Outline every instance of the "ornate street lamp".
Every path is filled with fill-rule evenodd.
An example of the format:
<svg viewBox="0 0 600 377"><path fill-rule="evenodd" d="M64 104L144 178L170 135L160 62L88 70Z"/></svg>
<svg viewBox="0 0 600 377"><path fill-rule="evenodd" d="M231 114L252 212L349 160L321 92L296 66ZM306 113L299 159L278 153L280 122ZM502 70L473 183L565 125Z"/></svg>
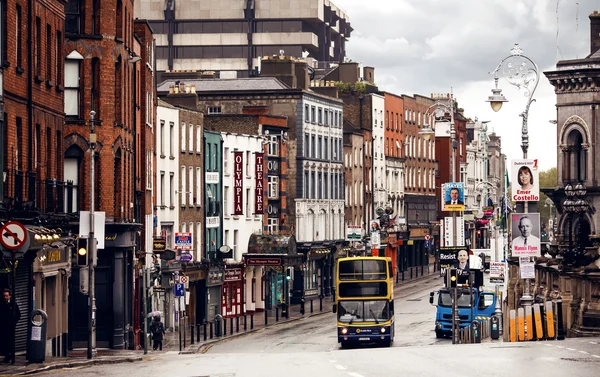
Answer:
<svg viewBox="0 0 600 377"><path fill-rule="evenodd" d="M528 129L527 125L529 108L532 102L534 102L533 95L539 82L540 72L536 63L531 59L525 55L519 45L515 44L511 50L510 55L501 60L493 72L489 73L494 75L495 87L492 91L492 95L488 98L487 102L490 102L491 106L494 111L498 111L501 109L503 102L507 102L506 98L501 94L501 89L498 88L498 81L501 76L505 78L510 84L524 90L524 95L528 98L524 112L519 115L523 118L521 131L523 158L526 159L529 145L528 138ZM530 306L533 302L533 298L530 292L530 284L529 279L525 279L524 291L520 301L523 306ZM524 213L528 213L528 202L524 201Z"/></svg>
<svg viewBox="0 0 600 377"><path fill-rule="evenodd" d="M580 217L584 217L590 207L589 203L584 198L587 192L586 188L582 183L578 183L574 186L569 183L564 188L566 198L563 202L563 208L568 217L568 246L563 255L563 264L577 266L581 258L585 252L582 245L578 242L573 246L573 234L575 231L573 228L573 219L575 216Z"/></svg>

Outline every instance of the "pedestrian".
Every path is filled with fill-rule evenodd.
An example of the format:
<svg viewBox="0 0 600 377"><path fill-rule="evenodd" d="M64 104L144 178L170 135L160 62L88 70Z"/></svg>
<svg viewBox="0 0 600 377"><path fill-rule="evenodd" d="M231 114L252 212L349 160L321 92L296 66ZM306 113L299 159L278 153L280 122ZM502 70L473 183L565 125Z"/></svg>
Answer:
<svg viewBox="0 0 600 377"><path fill-rule="evenodd" d="M14 362L14 354L15 332L16 325L20 318L20 311L16 302L11 297L11 292L7 287L3 291L3 298L0 304L0 352L4 357L4 363Z"/></svg>
<svg viewBox="0 0 600 377"><path fill-rule="evenodd" d="M153 351L158 349L162 351L162 347L163 335L165 334L164 325L161 321L160 316L156 315L153 319L150 329L152 335L153 343Z"/></svg>

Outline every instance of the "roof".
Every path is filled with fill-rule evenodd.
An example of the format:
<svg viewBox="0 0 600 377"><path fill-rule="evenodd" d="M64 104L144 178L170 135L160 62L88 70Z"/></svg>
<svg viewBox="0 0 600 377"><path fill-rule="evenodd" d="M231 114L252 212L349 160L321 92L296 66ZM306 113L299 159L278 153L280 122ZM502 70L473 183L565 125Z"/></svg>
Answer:
<svg viewBox="0 0 600 377"><path fill-rule="evenodd" d="M180 81L186 84L195 85L196 89L196 92L210 92L233 91L249 91L272 90L277 90L290 89L286 84L273 77L254 77L252 78L218 79L203 79L177 80L173 79L167 80L159 84L157 88L157 92L168 93L169 91L169 86L174 85L176 81Z"/></svg>

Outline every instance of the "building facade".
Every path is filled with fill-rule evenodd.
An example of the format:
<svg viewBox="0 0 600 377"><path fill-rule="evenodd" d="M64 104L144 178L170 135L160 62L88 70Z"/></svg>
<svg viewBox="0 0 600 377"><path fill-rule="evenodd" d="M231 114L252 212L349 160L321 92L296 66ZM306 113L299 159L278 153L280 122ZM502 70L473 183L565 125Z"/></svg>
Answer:
<svg viewBox="0 0 600 377"><path fill-rule="evenodd" d="M347 15L329 1L310 0L303 2L272 0L242 1L236 0L226 0L216 9L212 4L203 2L199 5L194 2L178 0L165 0L158 2L151 0L136 0L135 17L148 20L157 35L157 66L159 71L174 70L214 70L220 78L228 78L258 76L262 57L283 54L297 58L308 57L324 62L342 62L345 56L345 45L352 31Z"/></svg>

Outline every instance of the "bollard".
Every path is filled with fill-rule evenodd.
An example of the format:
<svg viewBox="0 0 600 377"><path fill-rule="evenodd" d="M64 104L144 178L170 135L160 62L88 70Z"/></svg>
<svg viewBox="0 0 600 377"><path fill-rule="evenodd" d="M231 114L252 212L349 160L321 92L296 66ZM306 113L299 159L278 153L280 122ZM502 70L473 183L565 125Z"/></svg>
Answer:
<svg viewBox="0 0 600 377"><path fill-rule="evenodd" d="M533 323L532 308L531 306L527 306L526 308L525 306L525 320L527 331L527 340L531 341L534 340L533 327Z"/></svg>
<svg viewBox="0 0 600 377"><path fill-rule="evenodd" d="M279 320L279 307L276 307L276 322L280 321Z"/></svg>
<svg viewBox="0 0 600 377"><path fill-rule="evenodd" d="M563 322L562 313L562 298L558 295L556 302L556 308L557 330L557 340L563 340L565 339Z"/></svg>
<svg viewBox="0 0 600 377"><path fill-rule="evenodd" d="M187 338L186 340L187 328L186 322L187 317L184 317L183 320L184 324L183 325L183 348L185 349L187 345L186 346Z"/></svg>
<svg viewBox="0 0 600 377"><path fill-rule="evenodd" d="M199 322L196 326L196 339L197 343L200 343L200 326Z"/></svg>
<svg viewBox="0 0 600 377"><path fill-rule="evenodd" d="M320 305L319 309L321 313L323 310L323 296L321 296L323 295L319 296Z"/></svg>
<svg viewBox="0 0 600 377"><path fill-rule="evenodd" d="M192 323L191 328L191 343L189 344L194 345L194 326Z"/></svg>
<svg viewBox="0 0 600 377"><path fill-rule="evenodd" d="M247 314L244 314L244 320L243 324L244 322L243 328L245 332L247 329Z"/></svg>
<svg viewBox="0 0 600 377"><path fill-rule="evenodd" d="M549 302L546 302L546 309L547 331L547 335L548 339L554 339L555 337L555 328L554 319L553 306L551 301L547 301Z"/></svg>
<svg viewBox="0 0 600 377"><path fill-rule="evenodd" d="M230 318L230 335L234 334L233 333L233 318ZM238 328L239 330L239 325Z"/></svg>
<svg viewBox="0 0 600 377"><path fill-rule="evenodd" d="M305 313L305 300L306 299L302 298L301 299L300 311L301 315L304 315Z"/></svg>
<svg viewBox="0 0 600 377"><path fill-rule="evenodd" d="M264 318L265 326L269 325L268 324L268 310L265 310L265 320Z"/></svg>
<svg viewBox="0 0 600 377"><path fill-rule="evenodd" d="M536 338L539 340L543 339L544 334L543 333L543 329L542 318L540 309L540 305L536 303L536 304L533 305L534 321L535 325L534 327L536 335Z"/></svg>
<svg viewBox="0 0 600 377"><path fill-rule="evenodd" d="M516 316L516 312L513 308L509 313L510 318L509 319L509 332L510 342L516 342L517 340L517 333Z"/></svg>
<svg viewBox="0 0 600 377"><path fill-rule="evenodd" d="M213 339L213 322L210 322L210 339Z"/></svg>
<svg viewBox="0 0 600 377"><path fill-rule="evenodd" d="M518 308L517 311L517 316L518 320L517 324L518 328L518 340L520 341L524 341L525 339L525 315L524 308Z"/></svg>
<svg viewBox="0 0 600 377"><path fill-rule="evenodd" d="M218 315L215 315L215 337L219 338L220 337L224 335L223 326L225 319L220 314L216 314Z"/></svg>
<svg viewBox="0 0 600 377"><path fill-rule="evenodd" d="M227 318L223 318L223 336L226 336L227 334Z"/></svg>
<svg viewBox="0 0 600 377"><path fill-rule="evenodd" d="M311 299L310 302L310 312L313 313L313 299Z"/></svg>
<svg viewBox="0 0 600 377"><path fill-rule="evenodd" d="M205 321L203 325L203 340L206 341L207 339L207 322ZM211 324L211 340L212 338L212 322Z"/></svg>
<svg viewBox="0 0 600 377"><path fill-rule="evenodd" d="M254 319L254 314L251 314L251 322L250 329L252 330L254 326L254 321L253 317Z"/></svg>

